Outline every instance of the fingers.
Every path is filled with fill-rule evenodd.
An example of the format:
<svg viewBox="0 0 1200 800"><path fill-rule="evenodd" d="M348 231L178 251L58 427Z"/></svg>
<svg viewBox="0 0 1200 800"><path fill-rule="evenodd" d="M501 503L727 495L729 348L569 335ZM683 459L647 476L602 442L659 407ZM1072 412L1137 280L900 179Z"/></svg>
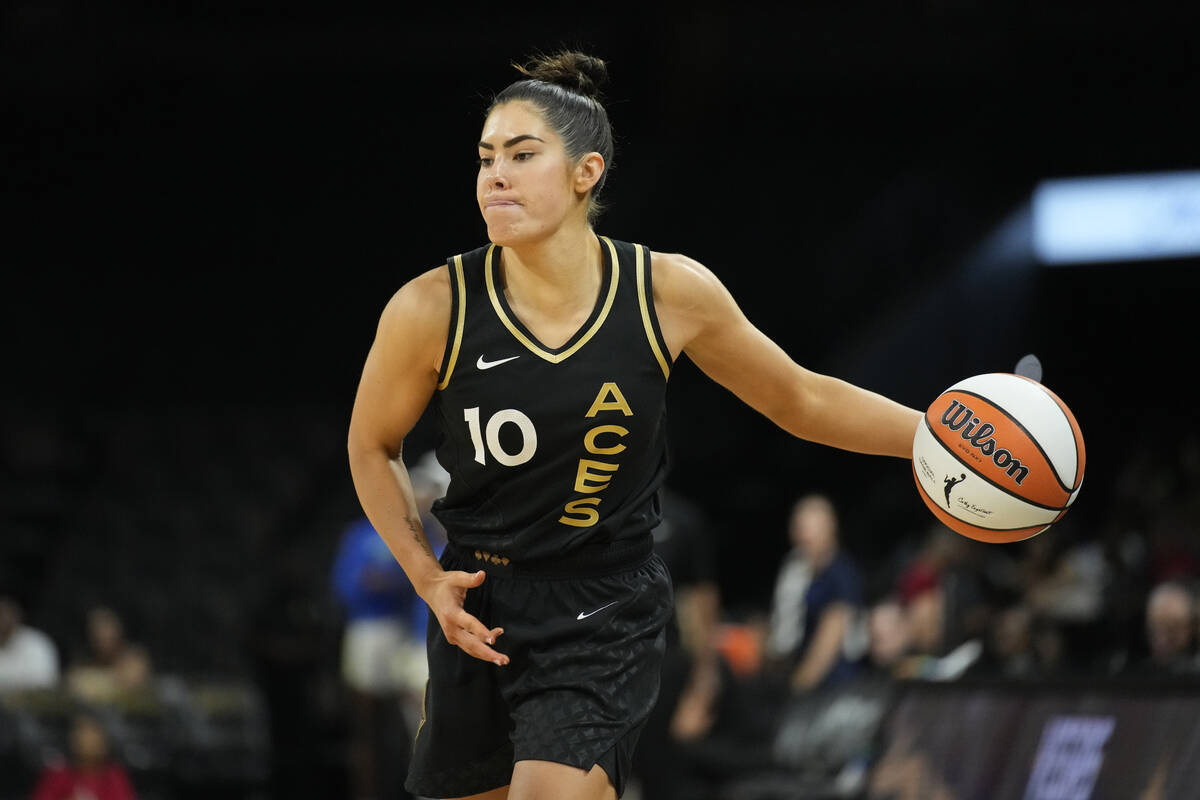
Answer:
<svg viewBox="0 0 1200 800"><path fill-rule="evenodd" d="M501 666L509 664L508 656L495 650L492 646L503 632L502 628L489 629L475 617L462 608L462 598L467 589L475 588L482 584L487 574L481 570L472 573L457 571L448 571L444 576L445 584L458 594L452 608L446 608L450 604L436 604L446 611L437 614L447 641L473 657Z"/></svg>
<svg viewBox="0 0 1200 800"><path fill-rule="evenodd" d="M493 663L502 667L509 663L508 656L495 650L489 645L494 645L499 636L503 634L503 628L488 629L476 618L464 611L457 615L452 626L455 630L445 630L448 641L475 658Z"/></svg>
<svg viewBox="0 0 1200 800"><path fill-rule="evenodd" d="M458 571L447 571L446 576L446 580L453 586L464 589L475 588L481 585L486 577L486 572L480 570L473 573Z"/></svg>
<svg viewBox="0 0 1200 800"><path fill-rule="evenodd" d="M494 644L497 637L503 630L499 628L490 630L475 617L465 611L461 611L457 616L456 621L460 630L489 645Z"/></svg>

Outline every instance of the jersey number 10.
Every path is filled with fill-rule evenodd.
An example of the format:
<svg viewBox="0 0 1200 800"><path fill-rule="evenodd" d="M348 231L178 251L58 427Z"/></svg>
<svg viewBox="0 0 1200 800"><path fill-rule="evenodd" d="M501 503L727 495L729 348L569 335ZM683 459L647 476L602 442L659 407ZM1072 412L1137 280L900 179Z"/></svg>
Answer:
<svg viewBox="0 0 1200 800"><path fill-rule="evenodd" d="M481 427L480 411L478 407L464 409L464 415L475 451L474 460L481 464L486 464L485 449L497 463L511 467L526 463L534 456L537 446L537 436L535 427L528 416L516 409L504 409L496 412L487 420L486 425ZM501 445L499 438L500 431L505 422L516 425L521 435L521 449L514 454L507 453Z"/></svg>

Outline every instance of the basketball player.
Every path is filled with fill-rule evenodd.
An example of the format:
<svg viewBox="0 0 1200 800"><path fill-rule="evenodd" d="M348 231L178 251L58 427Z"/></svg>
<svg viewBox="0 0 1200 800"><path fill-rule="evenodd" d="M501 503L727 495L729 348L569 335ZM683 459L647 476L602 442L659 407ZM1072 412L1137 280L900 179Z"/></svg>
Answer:
<svg viewBox="0 0 1200 800"><path fill-rule="evenodd" d="M657 496L667 466L663 398L673 363L684 353L714 380L796 437L857 452L909 458L920 412L834 378L806 371L748 321L717 276L695 260L598 235L592 227L614 146L610 124L597 92L607 75L604 62L584 54L569 52L536 58L493 100L479 137L476 194L490 244L452 257L400 287L384 308L361 376L347 437L351 472L363 508L430 609L428 687L407 786L414 794L439 798L598 800L622 795L639 730L656 700L664 631L672 604L669 576L652 550L652 530L661 518ZM425 538L401 455L404 438L431 402L443 435L437 458L452 476L446 494L433 508L449 539L439 560Z"/></svg>

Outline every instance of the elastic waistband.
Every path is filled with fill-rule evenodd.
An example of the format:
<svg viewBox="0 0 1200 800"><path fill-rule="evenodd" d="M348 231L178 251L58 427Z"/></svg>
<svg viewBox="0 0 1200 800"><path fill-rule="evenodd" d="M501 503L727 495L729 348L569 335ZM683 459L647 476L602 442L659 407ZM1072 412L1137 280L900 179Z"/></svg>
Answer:
<svg viewBox="0 0 1200 800"><path fill-rule="evenodd" d="M451 563L467 570L483 569L486 573L501 576L556 578L595 577L625 572L639 567L653 555L653 537L649 533L639 538L595 545L585 545L570 553L558 557L532 560L515 560L502 553L479 548L474 550L452 543L446 543L443 558Z"/></svg>

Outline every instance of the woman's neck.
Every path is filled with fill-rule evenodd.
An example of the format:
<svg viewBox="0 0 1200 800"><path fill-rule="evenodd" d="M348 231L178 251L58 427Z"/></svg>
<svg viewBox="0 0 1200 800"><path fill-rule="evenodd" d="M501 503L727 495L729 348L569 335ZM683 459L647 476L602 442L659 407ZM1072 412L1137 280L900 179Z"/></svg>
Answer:
<svg viewBox="0 0 1200 800"><path fill-rule="evenodd" d="M503 248L501 256L500 272L508 299L511 304L554 316L572 314L581 307L591 308L601 286L603 257L600 240L589 226L577 231L560 231L548 238L534 243Z"/></svg>

